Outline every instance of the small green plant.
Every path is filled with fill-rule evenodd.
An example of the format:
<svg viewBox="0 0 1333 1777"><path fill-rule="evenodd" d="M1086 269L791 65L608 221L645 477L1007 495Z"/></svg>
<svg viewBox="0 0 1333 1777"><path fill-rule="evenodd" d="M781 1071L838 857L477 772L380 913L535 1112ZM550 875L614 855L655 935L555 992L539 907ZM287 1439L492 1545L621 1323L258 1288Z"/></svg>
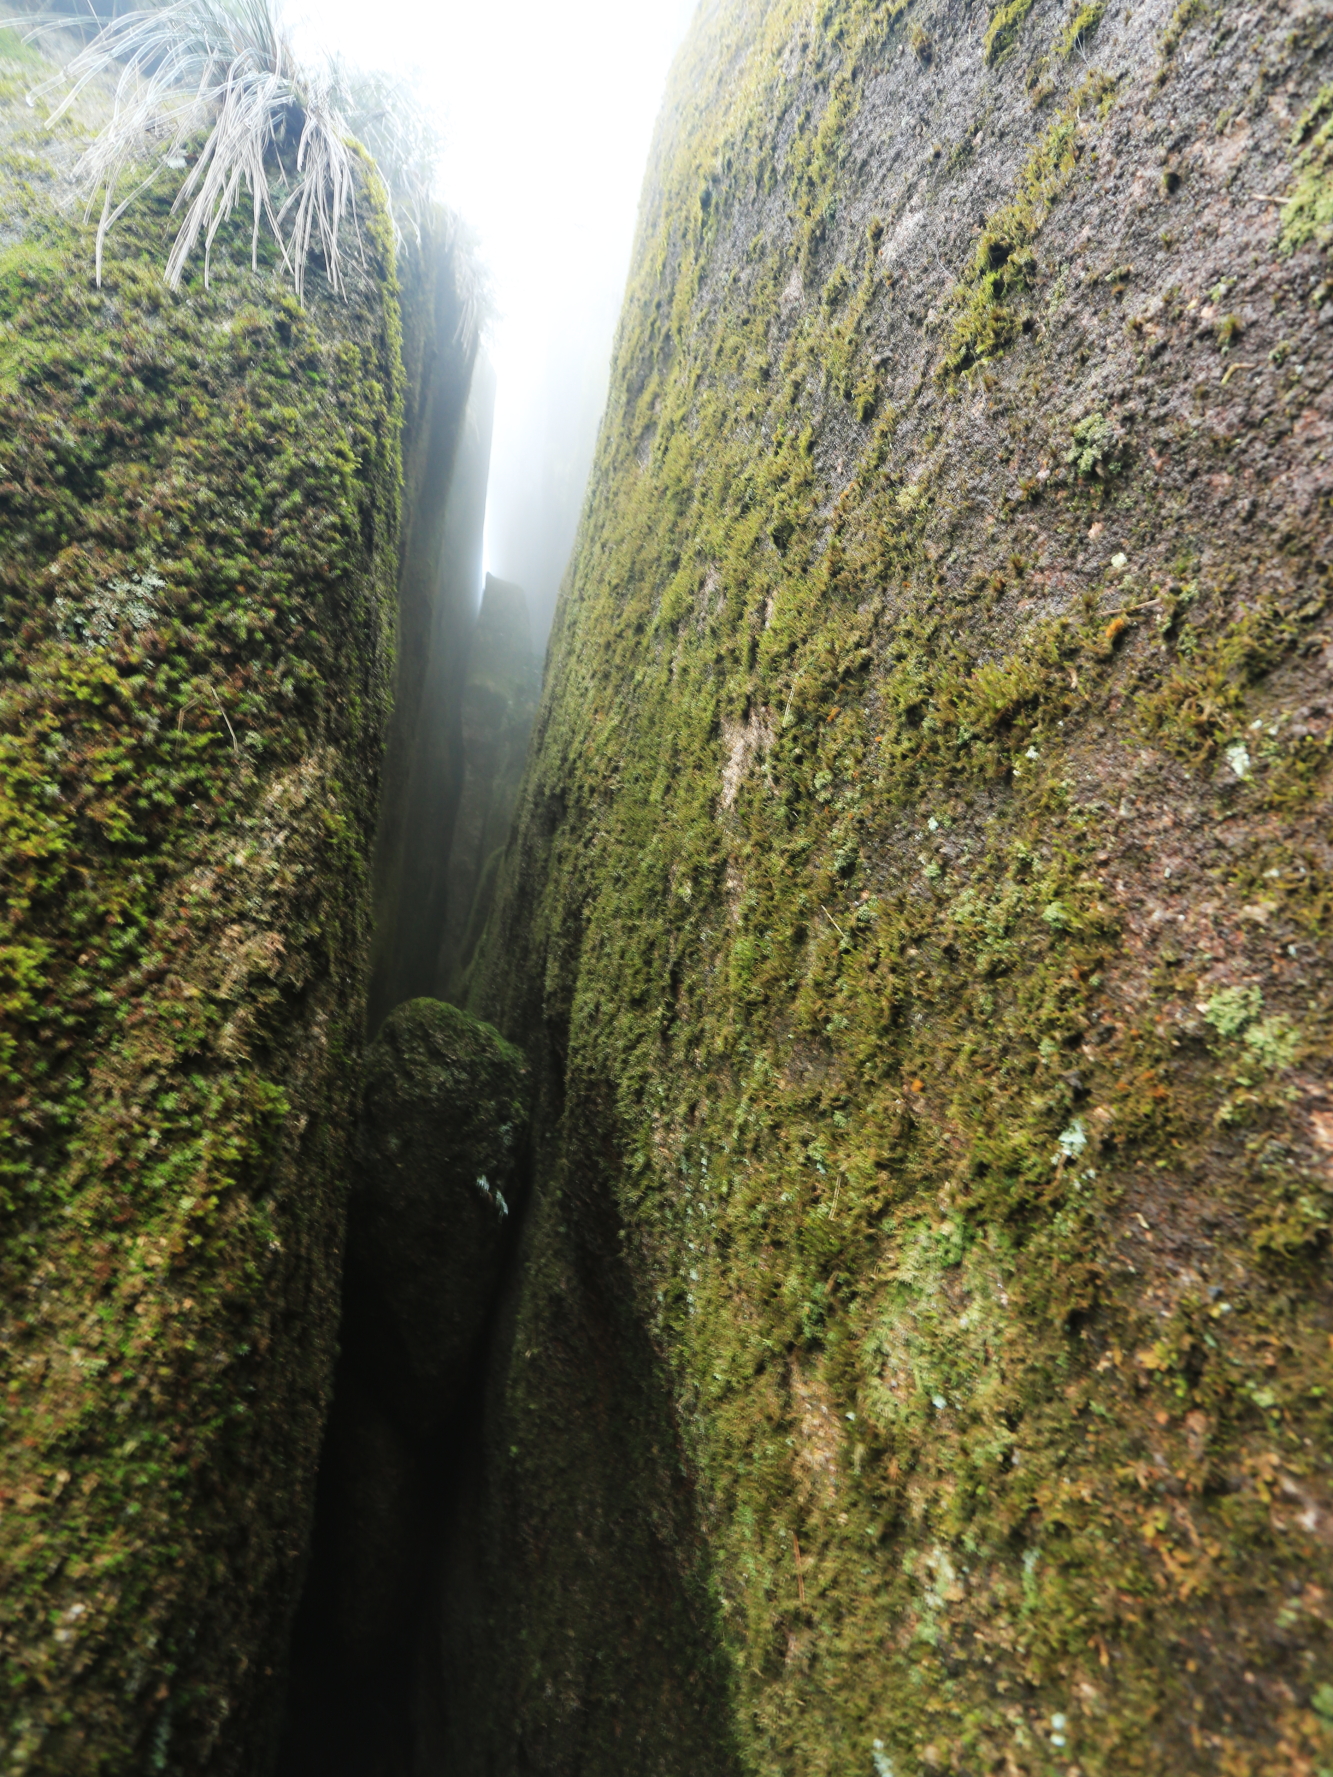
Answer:
<svg viewBox="0 0 1333 1777"><path fill-rule="evenodd" d="M1119 436L1112 422L1104 415L1094 412L1075 423L1071 431L1071 448L1066 452L1065 461L1074 467L1077 474L1086 477L1104 477L1115 472L1119 466L1117 451Z"/></svg>

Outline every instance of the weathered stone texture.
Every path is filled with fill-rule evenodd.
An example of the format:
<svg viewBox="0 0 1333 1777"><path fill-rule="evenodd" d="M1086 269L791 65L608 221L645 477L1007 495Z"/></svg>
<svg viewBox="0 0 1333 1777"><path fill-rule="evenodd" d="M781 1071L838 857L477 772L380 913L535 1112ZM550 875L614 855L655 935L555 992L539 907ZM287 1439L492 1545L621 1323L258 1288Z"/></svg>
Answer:
<svg viewBox="0 0 1333 1777"><path fill-rule="evenodd" d="M643 1527L642 1572L664 1572L726 1657L728 1705L707 1753L663 1735L637 1769L728 1769L798 1772L1311 1772L1332 1762L1329 1227L1333 1145L1329 1068L1330 429L1329 18L1313 5L961 3L726 1L703 8L678 64L648 183L590 504L553 637L530 769L472 999L534 1062L536 1175L527 1267L493 1370L482 1544L493 1580L485 1629L459 1655L456 1680L480 1717L516 1724L488 1770L609 1771L623 1698L594 1681L589 1649L622 1644L617 1614L583 1607L626 1544L598 1532L546 1544L582 1462L582 1380L610 1359L605 1326L566 1307L612 1241L650 1343L634 1374L669 1399L673 1434L639 1442L616 1500ZM691 1491L694 1529L652 1505L669 1476Z"/></svg>

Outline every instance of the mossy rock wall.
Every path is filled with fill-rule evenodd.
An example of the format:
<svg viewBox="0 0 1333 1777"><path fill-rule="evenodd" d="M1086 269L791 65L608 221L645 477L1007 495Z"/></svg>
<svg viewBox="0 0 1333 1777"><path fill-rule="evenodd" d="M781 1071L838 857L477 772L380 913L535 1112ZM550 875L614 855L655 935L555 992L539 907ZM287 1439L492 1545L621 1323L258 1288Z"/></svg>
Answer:
<svg viewBox="0 0 1333 1777"><path fill-rule="evenodd" d="M448 911L440 948L438 978L453 998L464 998L467 970L489 916L500 860L511 829L540 687L540 661L533 647L529 609L523 589L488 573L469 646L467 678L460 701L465 770L448 862Z"/></svg>
<svg viewBox="0 0 1333 1777"><path fill-rule="evenodd" d="M536 1179L524 1277L493 1369L483 1526L495 1584L455 1672L514 1733L490 1770L613 1771L619 1702L597 1678L625 1643L611 1539L578 1529L582 1390L612 1356L607 1325L573 1313L579 1277L611 1278L651 1341L635 1372L669 1404L670 1437L627 1438L614 1507L643 1526L642 1574L667 1572L725 1658L727 1710L710 1752L665 1750L643 1769L744 1768L755 1773L1310 1773L1333 1767L1330 1206L1330 515L1329 20L1314 6L1181 4L726 0L702 9L678 63L652 161L588 511L556 625L520 812L472 1000L534 1062ZM658 1508L668 1479L694 1501L683 1519Z"/></svg>
<svg viewBox="0 0 1333 1777"><path fill-rule="evenodd" d="M347 1149L361 1041L369 941L369 862L391 671L400 488L401 351L392 242L373 173L358 175L359 240L343 302L312 272L303 311L269 248L252 274L246 217L214 247L211 289L195 271L177 296L162 284L170 194L138 204L111 235L102 288L93 285L91 232L65 176L84 139L77 124L46 133L12 65L0 81L0 833L4 931L0 944L0 1369L0 1762L12 1773L262 1772L270 1753L275 1697L303 1556L336 1337Z"/></svg>

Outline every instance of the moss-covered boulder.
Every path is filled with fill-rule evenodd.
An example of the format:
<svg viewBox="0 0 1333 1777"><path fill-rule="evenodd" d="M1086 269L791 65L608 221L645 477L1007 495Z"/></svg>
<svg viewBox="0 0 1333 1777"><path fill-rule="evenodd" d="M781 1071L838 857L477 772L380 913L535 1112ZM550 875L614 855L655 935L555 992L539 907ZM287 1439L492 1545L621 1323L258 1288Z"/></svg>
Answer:
<svg viewBox="0 0 1333 1777"><path fill-rule="evenodd" d="M606 1321L570 1309L612 1243L675 1433L629 1441L616 1509L640 1531L640 1569L704 1589L730 1674L726 1716L749 1772L1301 1773L1333 1766L1333 1596L1330 975L1330 278L1325 226L1332 38L1315 6L859 0L726 0L701 10L677 68L653 159L584 533L556 623L534 750L472 1002L534 1061L536 1178L526 1275L492 1368L490 1474L470 1517L489 1556L486 1608L452 1668L474 1718L514 1724L482 1770L614 1771L622 1698L593 1655L625 1644L612 1537L547 1545L541 1526L575 1523L589 1378L614 1362ZM726 1738L674 1755L664 1727L642 1769L726 1768ZM667 1477L694 1514L658 1509ZM651 1654L641 1684L673 1695Z"/></svg>
<svg viewBox="0 0 1333 1777"><path fill-rule="evenodd" d="M463 998L467 970L488 917L504 848L510 833L539 691L540 663L533 646L528 604L522 588L488 573L468 652L467 680L459 699L464 753L463 783L448 856L448 907L439 954L438 979L451 998Z"/></svg>
<svg viewBox="0 0 1333 1777"><path fill-rule="evenodd" d="M425 1438L456 1406L499 1279L510 1213L519 1206L529 1107L528 1069L523 1056L489 1027L444 1002L420 998L394 1010L367 1054L358 1160L349 1212L344 1345L360 1374L374 1382L409 1436Z"/></svg>
<svg viewBox="0 0 1333 1777"><path fill-rule="evenodd" d="M312 272L300 307L269 244L253 274L247 221L217 238L208 288L197 265L175 295L159 270L173 234L169 190L143 199L110 236L101 288L94 283L92 231L65 176L87 138L74 120L49 133L23 101L27 78L7 63L0 70L0 1218L0 1757L10 1773L259 1772L270 1753L273 1699L300 1574L332 1367L369 936L368 874L391 665L400 475L401 355L392 239L373 176L358 171L359 241L342 301Z"/></svg>

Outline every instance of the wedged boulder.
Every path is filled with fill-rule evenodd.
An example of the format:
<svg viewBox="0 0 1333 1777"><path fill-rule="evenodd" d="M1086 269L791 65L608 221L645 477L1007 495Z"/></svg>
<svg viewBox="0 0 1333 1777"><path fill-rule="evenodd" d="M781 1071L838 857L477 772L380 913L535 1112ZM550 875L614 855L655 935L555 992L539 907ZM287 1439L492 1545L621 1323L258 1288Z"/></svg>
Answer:
<svg viewBox="0 0 1333 1777"><path fill-rule="evenodd" d="M475 1440L473 1401L486 1334L514 1244L515 1214L525 1184L530 1072L524 1056L489 1027L446 1003L420 998L396 1008L366 1056L358 1152L350 1201L340 1357L323 1457L312 1560L294 1641L279 1777L359 1777L415 1769L413 1676L429 1658L437 1613L434 1592L462 1448Z"/></svg>
<svg viewBox="0 0 1333 1777"><path fill-rule="evenodd" d="M697 8L653 151L593 482L549 649L541 715L467 1004L524 1041L534 1068L533 1182L513 1311L499 1318L486 1400L485 1477L457 1524L479 1602L437 1669L473 1728L450 1771L578 1777L727 1770L727 1734L700 1752L676 1728L709 1680L697 1636L715 1634L739 1769L788 1774L1290 1773L1333 1768L1333 1417L1333 956L1333 525L1333 288L1327 198L1333 166L1333 41L1325 6L941 0L723 0ZM625 1549L658 1546L694 1645L651 1639L623 1683ZM643 1324L639 1400L661 1379L671 1435L638 1436L619 1316ZM615 1436L626 1454L604 1490L592 1465Z"/></svg>
<svg viewBox="0 0 1333 1777"><path fill-rule="evenodd" d="M444 1002L418 998L394 1010L367 1056L358 1167L350 1203L344 1347L363 1376L373 1377L408 1435L427 1436L455 1406L499 1279L510 1213L519 1187L519 1163L529 1112L528 1067L521 1053L491 1028Z"/></svg>

